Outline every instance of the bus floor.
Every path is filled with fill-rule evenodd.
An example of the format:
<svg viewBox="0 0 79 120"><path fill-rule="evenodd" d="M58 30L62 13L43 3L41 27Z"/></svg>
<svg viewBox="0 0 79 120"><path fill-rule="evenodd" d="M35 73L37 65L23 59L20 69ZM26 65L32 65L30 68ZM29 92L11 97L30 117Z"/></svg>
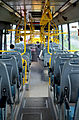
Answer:
<svg viewBox="0 0 79 120"><path fill-rule="evenodd" d="M20 106L18 114L15 120L55 120L54 117L53 113L54 113L52 109L51 108L50 100L48 96L48 77L47 68L44 68L42 62L38 61L39 62L32 62L30 75L29 90L24 92L23 98Z"/></svg>

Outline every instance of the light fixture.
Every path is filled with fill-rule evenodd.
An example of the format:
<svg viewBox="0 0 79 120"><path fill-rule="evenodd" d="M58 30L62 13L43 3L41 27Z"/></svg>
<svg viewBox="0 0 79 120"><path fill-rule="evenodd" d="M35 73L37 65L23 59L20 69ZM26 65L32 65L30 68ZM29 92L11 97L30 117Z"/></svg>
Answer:
<svg viewBox="0 0 79 120"><path fill-rule="evenodd" d="M73 4L74 3L78 1L76 0L70 0L69 2Z"/></svg>
<svg viewBox="0 0 79 120"><path fill-rule="evenodd" d="M19 13L15 12L15 15L19 17L20 19L21 15L20 17Z"/></svg>
<svg viewBox="0 0 79 120"><path fill-rule="evenodd" d="M2 1L0 0L0 5Z"/></svg>
<svg viewBox="0 0 79 120"><path fill-rule="evenodd" d="M6 9L10 12L12 12L13 14L14 10L5 3L4 2L0 0L0 5Z"/></svg>
<svg viewBox="0 0 79 120"><path fill-rule="evenodd" d="M16 13L14 14L20 18L21 17L18 12L15 12L14 9L13 9L4 2L0 0L0 6L1 6L8 10L9 12L14 13Z"/></svg>
<svg viewBox="0 0 79 120"><path fill-rule="evenodd" d="M60 12L62 12L68 8L71 4L70 2L66 3L59 11Z"/></svg>
<svg viewBox="0 0 79 120"><path fill-rule="evenodd" d="M54 19L57 15L58 17L58 14L60 13L56 12L53 17Z"/></svg>
<svg viewBox="0 0 79 120"><path fill-rule="evenodd" d="M72 4L78 1L79 0L71 0L67 2L59 11L59 12L63 12L65 10Z"/></svg>

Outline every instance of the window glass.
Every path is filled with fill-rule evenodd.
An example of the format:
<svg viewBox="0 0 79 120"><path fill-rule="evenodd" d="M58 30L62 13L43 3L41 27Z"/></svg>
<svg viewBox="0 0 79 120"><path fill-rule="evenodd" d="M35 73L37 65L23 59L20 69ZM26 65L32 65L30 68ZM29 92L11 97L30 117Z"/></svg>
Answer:
<svg viewBox="0 0 79 120"><path fill-rule="evenodd" d="M2 41L2 50L4 50L4 38L5 34L4 36L5 30L3 30Z"/></svg>
<svg viewBox="0 0 79 120"><path fill-rule="evenodd" d="M12 31L12 44L16 45L15 44L15 32L16 31ZM13 25L12 29L13 28L15 30L16 29L16 25Z"/></svg>
<svg viewBox="0 0 79 120"><path fill-rule="evenodd" d="M64 24L63 27L63 33L64 31L63 38L63 48L68 50L68 31L67 24Z"/></svg>
<svg viewBox="0 0 79 120"><path fill-rule="evenodd" d="M7 50L10 50L10 34L12 33L7 33L6 36L7 46Z"/></svg>
<svg viewBox="0 0 79 120"><path fill-rule="evenodd" d="M63 35L59 34L59 43L61 50L62 48L62 36ZM59 30L59 33L61 33L61 25L58 26Z"/></svg>
<svg viewBox="0 0 79 120"><path fill-rule="evenodd" d="M71 46L71 50L78 50L79 49L79 45L78 32L78 22L74 22L76 23L71 23L69 24L70 28L70 38Z"/></svg>

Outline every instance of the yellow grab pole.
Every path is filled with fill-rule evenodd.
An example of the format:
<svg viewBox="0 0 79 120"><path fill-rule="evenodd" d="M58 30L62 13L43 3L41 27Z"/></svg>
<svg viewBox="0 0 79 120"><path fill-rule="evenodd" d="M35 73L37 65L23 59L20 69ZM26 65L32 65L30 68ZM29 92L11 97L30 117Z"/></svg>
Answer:
<svg viewBox="0 0 79 120"><path fill-rule="evenodd" d="M45 38L45 34L44 37L44 49L46 47Z"/></svg>
<svg viewBox="0 0 79 120"><path fill-rule="evenodd" d="M49 76L49 85L51 85L51 80Z"/></svg>
<svg viewBox="0 0 79 120"><path fill-rule="evenodd" d="M26 51L26 10L24 10L24 54Z"/></svg>
<svg viewBox="0 0 79 120"><path fill-rule="evenodd" d="M51 52L50 54L49 48L50 36L50 21L48 24L48 52L51 56L52 54Z"/></svg>
<svg viewBox="0 0 79 120"><path fill-rule="evenodd" d="M26 9L24 9L24 52L20 55L24 55L26 52ZM24 59L25 63L25 83L27 83L27 61L25 60Z"/></svg>
<svg viewBox="0 0 79 120"><path fill-rule="evenodd" d="M51 58L50 56L49 63L49 69L51 66Z"/></svg>
<svg viewBox="0 0 79 120"><path fill-rule="evenodd" d="M16 37L18 33L18 28L21 23L22 19L23 18L21 18L19 23L16 28ZM15 44L17 42L17 38L15 38ZM18 39L18 41L19 41L19 40Z"/></svg>
<svg viewBox="0 0 79 120"><path fill-rule="evenodd" d="M25 59L25 83L27 83L27 61Z"/></svg>
<svg viewBox="0 0 79 120"><path fill-rule="evenodd" d="M26 10L24 10L24 51L21 55L25 54L26 52Z"/></svg>
<svg viewBox="0 0 79 120"><path fill-rule="evenodd" d="M41 46L42 44L42 28L40 34Z"/></svg>
<svg viewBox="0 0 79 120"><path fill-rule="evenodd" d="M51 58L50 56L49 63L49 69L51 66ZM51 78L49 76L49 85L51 85Z"/></svg>

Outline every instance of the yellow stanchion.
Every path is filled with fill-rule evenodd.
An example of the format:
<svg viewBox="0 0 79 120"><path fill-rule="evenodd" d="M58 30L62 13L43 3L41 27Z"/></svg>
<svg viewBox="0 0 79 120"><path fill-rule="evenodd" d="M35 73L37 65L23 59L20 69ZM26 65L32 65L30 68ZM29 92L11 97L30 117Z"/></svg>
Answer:
<svg viewBox="0 0 79 120"><path fill-rule="evenodd" d="M51 66L51 58L50 56L49 63L49 69Z"/></svg>
<svg viewBox="0 0 79 120"><path fill-rule="evenodd" d="M50 36L50 23L48 23L48 52L51 56L52 54L51 52L50 54L49 48Z"/></svg>
<svg viewBox="0 0 79 120"><path fill-rule="evenodd" d="M27 80L27 61L25 61L25 83L26 85L28 81Z"/></svg>
<svg viewBox="0 0 79 120"><path fill-rule="evenodd" d="M51 80L49 76L49 85L51 85Z"/></svg>

